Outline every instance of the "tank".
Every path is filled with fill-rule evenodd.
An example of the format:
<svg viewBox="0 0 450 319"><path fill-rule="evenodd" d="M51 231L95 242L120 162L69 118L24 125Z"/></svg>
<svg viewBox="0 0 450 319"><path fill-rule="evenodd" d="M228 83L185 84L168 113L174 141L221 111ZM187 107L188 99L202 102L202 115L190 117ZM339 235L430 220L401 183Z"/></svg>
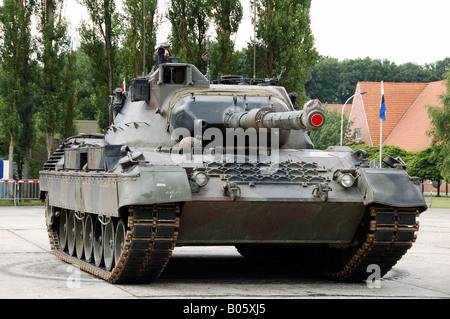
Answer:
<svg viewBox="0 0 450 319"><path fill-rule="evenodd" d="M367 154L361 150L355 152L348 147L333 146L325 150L316 150L308 135L325 124L324 108L318 100L307 101L301 108L297 105L295 93L288 93L272 79L223 78L213 85L194 65L183 63L164 54L164 47L157 51L158 63L151 75L134 78L128 92L116 89L109 105L111 124L103 134L82 134L65 139L46 163L40 174L41 197L45 202L45 214L51 249L58 258L112 283L149 283L161 274L169 261L175 246L235 246L240 254L252 260L292 265L299 270L343 281L365 281L374 269L383 277L407 251L415 240L418 229L417 216L427 209L417 178L409 177L400 159L389 159L391 168L377 168L367 162Z"/></svg>

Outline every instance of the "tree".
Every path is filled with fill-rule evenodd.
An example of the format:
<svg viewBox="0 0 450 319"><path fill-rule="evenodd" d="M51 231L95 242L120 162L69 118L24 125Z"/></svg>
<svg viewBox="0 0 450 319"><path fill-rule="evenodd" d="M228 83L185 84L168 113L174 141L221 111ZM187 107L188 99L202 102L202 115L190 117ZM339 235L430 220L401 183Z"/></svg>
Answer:
<svg viewBox="0 0 450 319"><path fill-rule="evenodd" d="M242 19L243 11L242 6L239 0L212 0L212 14L216 29L217 38L215 44L214 42L211 48L211 79L217 78L219 74L224 75L228 75L235 74L238 68L238 58L234 51L234 44L231 38L232 35L238 31L239 24Z"/></svg>
<svg viewBox="0 0 450 319"><path fill-rule="evenodd" d="M25 168L24 178L28 178L31 145L34 138L33 121L34 107L35 103L33 93L35 89L32 82L33 70L34 66L31 60L32 49L31 30L31 18L35 2L34 0L4 0L3 5L0 9L0 19L2 39L2 45L0 49L1 58L2 62L3 74L0 93L3 97L4 102L0 114L1 128L4 133L9 136L9 160L12 164L16 145L23 155ZM9 175L11 179L13 175L13 165L10 165Z"/></svg>
<svg viewBox="0 0 450 319"><path fill-rule="evenodd" d="M80 27L81 43L81 48L89 57L91 70L96 73L93 77L93 96L92 101L97 109L97 120L98 124L101 129L106 129L109 123L108 97L113 94L114 86L114 60L116 48L114 44L117 33L112 27L118 24L119 19L115 11L115 3L111 0L79 0L88 10L92 25L85 23Z"/></svg>
<svg viewBox="0 0 450 319"><path fill-rule="evenodd" d="M324 103L344 103L347 98L353 94L357 83L360 81L413 82L426 82L437 81L441 79L444 72L450 68L450 57L434 63L423 66L411 63L406 63L401 65L397 65L387 60L378 60L367 57L363 59L350 59L342 61L329 57L321 57L316 65L312 67L311 75L306 84L306 91L308 96L312 98L318 98Z"/></svg>
<svg viewBox="0 0 450 319"><path fill-rule="evenodd" d="M173 54L183 62L191 63L197 66L200 70L205 71L206 65L200 56L206 51L206 32L209 26L210 21L209 16L211 9L210 0L171 0L171 5L168 12L168 18L171 23L172 29L172 33L170 38Z"/></svg>
<svg viewBox="0 0 450 319"><path fill-rule="evenodd" d="M345 102L347 91L346 82L344 79L344 66L336 59L328 57L320 59L316 66L313 67L311 71L310 79L306 82L305 89L309 98L318 99L323 103L339 103L343 98ZM347 96L353 95L351 94Z"/></svg>
<svg viewBox="0 0 450 319"><path fill-rule="evenodd" d="M430 74L430 78L426 80L428 82L440 80L444 78L444 74L449 70L450 70L450 57L448 57L441 60L437 61L433 63L425 64L425 68L428 72Z"/></svg>
<svg viewBox="0 0 450 319"><path fill-rule="evenodd" d="M63 82L62 88L66 95L66 114L64 117L65 124L61 132L62 137L65 138L72 136L76 133L74 123L75 116L76 94L76 62L77 56L75 51L71 50L67 56L67 62L62 72L64 81Z"/></svg>
<svg viewBox="0 0 450 319"><path fill-rule="evenodd" d="M95 108L95 118L99 127L103 129L107 128L109 124L109 111L107 107L109 93L108 90L107 67L105 56L105 48L104 43L95 31L96 30L83 24L80 29L81 39L80 48L88 58L88 63L86 67L89 71L90 86L87 89L89 97L89 101Z"/></svg>
<svg viewBox="0 0 450 319"><path fill-rule="evenodd" d="M428 133L432 138L433 149L436 149L436 146L441 146L444 150L441 154L443 159L439 166L442 177L446 182L450 182L450 68L445 75L444 78L446 85L446 92L440 96L442 103L442 107L429 107L428 112L431 119L431 127Z"/></svg>
<svg viewBox="0 0 450 319"><path fill-rule="evenodd" d="M75 117L76 119L89 120L95 120L96 118L97 108L92 97L94 92L93 88L93 84L95 84L94 78L98 72L91 68L91 59L80 47L74 52L75 56L75 80L76 94Z"/></svg>
<svg viewBox="0 0 450 319"><path fill-rule="evenodd" d="M38 6L38 10L41 49L38 56L43 66L39 84L41 102L37 115L40 130L44 132L46 136L47 156L49 158L56 147L54 142L55 132L62 132L67 128L66 117L69 100L74 98L73 93L73 79L67 76L66 72L71 66L69 59L70 53L70 40L67 35L67 27L60 14L60 9L63 4L62 0L42 0ZM73 100L69 103L73 104Z"/></svg>
<svg viewBox="0 0 450 319"><path fill-rule="evenodd" d="M125 35L121 54L126 64L124 68L125 72L124 77L130 80L138 76L148 74L154 62L153 53L153 49L156 43L156 32L158 25L156 20L157 0L145 0L145 13L143 6L144 2L140 0L124 0L124 15L125 19L124 30ZM145 64L144 61L144 50L145 52ZM145 30L145 39L144 37Z"/></svg>
<svg viewBox="0 0 450 319"><path fill-rule="evenodd" d="M440 146L433 147L429 147L423 151L417 152L415 156L408 166L407 170L409 175L419 177L420 181L432 180L433 181L440 181L442 178L441 171L440 167L442 166L444 151L444 147ZM439 195L439 186L438 188L438 197Z"/></svg>
<svg viewBox="0 0 450 319"><path fill-rule="evenodd" d="M313 45L314 40L310 26L310 17L309 13L311 2L310 0L255 0L253 4L257 6L257 27L256 36L258 40L257 46L259 66L264 72L263 77L277 77L282 73L280 84L286 87L288 91L296 91L299 95L299 101L306 100L306 96L304 86L309 77L311 68L317 61L318 55Z"/></svg>
<svg viewBox="0 0 450 319"><path fill-rule="evenodd" d="M311 139L316 149L324 150L330 146L340 145L340 136L341 118L341 114L337 110L329 111L325 108L325 123L321 129L311 134ZM349 143L351 139L350 132L350 125L348 125L348 119L344 114L343 129L344 127L343 138L343 146Z"/></svg>

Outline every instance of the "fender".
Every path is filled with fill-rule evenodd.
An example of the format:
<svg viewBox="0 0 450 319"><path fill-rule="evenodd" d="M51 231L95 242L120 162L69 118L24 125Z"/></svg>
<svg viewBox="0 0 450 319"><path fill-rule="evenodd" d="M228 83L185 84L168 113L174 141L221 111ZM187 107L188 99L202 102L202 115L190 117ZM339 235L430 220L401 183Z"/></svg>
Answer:
<svg viewBox="0 0 450 319"><path fill-rule="evenodd" d="M404 169L382 169L360 169L359 172L358 184L357 186L364 197L364 204L369 205L374 203L377 204L399 207L419 207L421 212L425 211L427 207L426 203L420 188L420 184L417 178L410 177Z"/></svg>
<svg viewBox="0 0 450 319"><path fill-rule="evenodd" d="M188 201L192 200L191 190L186 172L184 168L175 166L142 166L138 168L140 172L138 176L130 177L120 176L118 179L119 207L130 205L146 205L160 203L168 203Z"/></svg>

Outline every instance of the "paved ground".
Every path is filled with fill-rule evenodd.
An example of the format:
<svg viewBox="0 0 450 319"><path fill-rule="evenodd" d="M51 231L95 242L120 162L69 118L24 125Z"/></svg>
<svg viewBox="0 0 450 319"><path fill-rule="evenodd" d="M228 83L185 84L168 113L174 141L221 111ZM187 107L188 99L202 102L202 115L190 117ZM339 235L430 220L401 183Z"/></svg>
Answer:
<svg viewBox="0 0 450 319"><path fill-rule="evenodd" d="M272 268L268 265L251 263L242 258L233 247L184 247L176 248L173 256L161 278L149 285L113 285L82 272L56 258L50 252L42 207L0 207L0 298L99 298L106 299L117 298L124 299L145 298L180 299L203 298L265 299L304 298L450 298L450 210L440 209L430 209L420 217L420 229L416 243L388 274L382 279L380 288L369 288L365 283L347 284L329 281L284 269ZM190 306L190 302L185 300L186 305Z"/></svg>

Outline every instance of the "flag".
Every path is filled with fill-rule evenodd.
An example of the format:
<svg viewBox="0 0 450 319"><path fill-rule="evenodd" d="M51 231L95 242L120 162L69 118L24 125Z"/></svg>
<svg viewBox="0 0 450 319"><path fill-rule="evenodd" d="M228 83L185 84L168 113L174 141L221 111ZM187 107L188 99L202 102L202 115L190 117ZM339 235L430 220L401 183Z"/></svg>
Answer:
<svg viewBox="0 0 450 319"><path fill-rule="evenodd" d="M125 78L123 79L122 88L122 92L125 92L126 88Z"/></svg>
<svg viewBox="0 0 450 319"><path fill-rule="evenodd" d="M9 161L4 160L0 160L0 179L8 179L9 177Z"/></svg>
<svg viewBox="0 0 450 319"><path fill-rule="evenodd" d="M382 121L386 121L386 107L385 102L384 89L383 80L381 83L381 99L380 114L380 118Z"/></svg>

